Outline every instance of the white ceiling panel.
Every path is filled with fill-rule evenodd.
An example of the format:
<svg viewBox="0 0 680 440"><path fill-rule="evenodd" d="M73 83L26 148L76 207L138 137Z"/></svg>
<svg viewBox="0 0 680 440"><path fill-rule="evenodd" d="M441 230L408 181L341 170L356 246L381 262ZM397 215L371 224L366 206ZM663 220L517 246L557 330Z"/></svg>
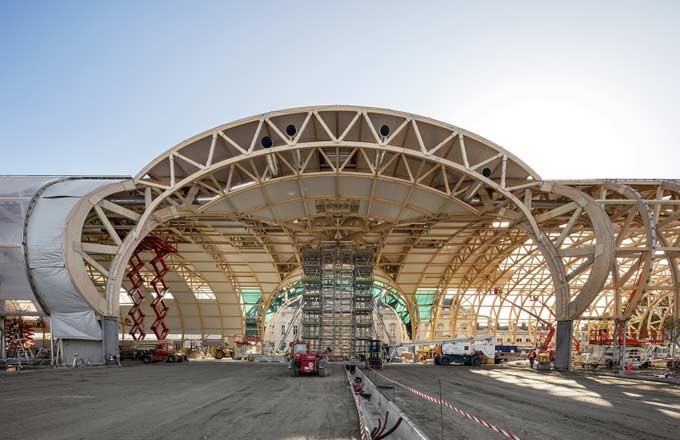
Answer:
<svg viewBox="0 0 680 440"><path fill-rule="evenodd" d="M252 210L265 205L266 201L260 188L255 188L253 189L237 193L231 196L229 200L239 213Z"/></svg>

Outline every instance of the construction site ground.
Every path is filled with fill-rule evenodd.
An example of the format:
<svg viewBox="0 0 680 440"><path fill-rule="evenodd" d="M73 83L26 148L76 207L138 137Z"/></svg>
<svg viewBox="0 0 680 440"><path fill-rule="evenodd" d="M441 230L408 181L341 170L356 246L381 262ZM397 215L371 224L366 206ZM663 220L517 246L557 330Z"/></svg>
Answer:
<svg viewBox="0 0 680 440"><path fill-rule="evenodd" d="M177 364L158 363L150 364L135 363L120 368L114 367L65 368L0 374L0 438L41 440L186 439L198 440L221 439L359 439L358 420L342 365L333 365L331 375L326 377L292 377L284 364L223 360L219 361L194 361Z"/></svg>
<svg viewBox="0 0 680 440"><path fill-rule="evenodd" d="M589 440L612 439L622 440L661 439L677 440L680 423L680 387L676 384L662 383L619 377L536 371L527 367L515 367L484 365L480 367L452 366L443 367L430 364L390 364L376 372L367 372L368 376L386 396L396 400L397 405L432 439L500 439L505 437L445 407L441 417L440 406L399 387L380 376L384 376L439 399L440 385L442 399L471 415L505 430L523 439L566 439Z"/></svg>
<svg viewBox="0 0 680 440"><path fill-rule="evenodd" d="M327 377L292 377L284 364L223 360L219 361L194 361L178 364L149 364L133 363L123 367L64 368L0 374L0 420L3 438L60 439L279 439L338 440L359 438L358 420L341 364L332 364L332 374ZM368 377L379 386L392 385L381 374L434 397L439 397L440 381L442 398L456 407L525 439L677 439L677 428L680 424L680 388L677 384L659 383L619 377L535 371L528 368L485 365L480 367L451 366L443 367L425 364L389 364L377 373L368 372ZM501 435L444 407L442 419L439 406L398 387L381 387L382 392L389 397L433 440L441 438L442 426L445 439L502 439Z"/></svg>

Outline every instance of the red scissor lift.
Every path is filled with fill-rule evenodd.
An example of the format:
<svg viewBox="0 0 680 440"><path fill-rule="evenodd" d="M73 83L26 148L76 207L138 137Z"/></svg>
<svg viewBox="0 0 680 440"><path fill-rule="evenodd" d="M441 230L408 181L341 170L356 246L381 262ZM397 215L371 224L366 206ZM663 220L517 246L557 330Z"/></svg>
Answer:
<svg viewBox="0 0 680 440"><path fill-rule="evenodd" d="M18 352L25 349L30 349L34 344L33 340L35 328L33 324L29 321L25 321L21 316L13 319L9 318L5 320L5 326L4 331L6 347L9 349L14 349Z"/></svg>
<svg viewBox="0 0 680 440"><path fill-rule="evenodd" d="M144 340L146 335L144 328L144 322L145 314L141 311L141 306L144 300L144 295L141 289L144 283L144 279L140 271L145 267L140 255L144 251L151 251L155 253L155 257L149 262L155 274L150 283L155 293L151 306L157 316L151 327L158 340L164 340L167 336L169 329L164 321L169 308L162 298L169 290L163 278L169 270L164 258L169 254L177 252L175 248L161 238L153 236L146 236L138 246L131 257L129 263L130 268L127 274L132 286L128 294L134 304L128 312L133 324L128 334L135 340Z"/></svg>

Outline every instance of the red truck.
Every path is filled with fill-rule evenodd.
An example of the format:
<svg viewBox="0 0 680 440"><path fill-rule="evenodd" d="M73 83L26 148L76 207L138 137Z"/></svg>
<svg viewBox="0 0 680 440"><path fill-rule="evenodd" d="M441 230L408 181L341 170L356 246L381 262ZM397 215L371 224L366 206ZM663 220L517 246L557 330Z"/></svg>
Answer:
<svg viewBox="0 0 680 440"><path fill-rule="evenodd" d="M155 345L155 346L152 350L148 350L144 353L142 358L145 363L166 362L170 363L181 362L186 359L184 355L176 350L175 344L171 342L162 342Z"/></svg>

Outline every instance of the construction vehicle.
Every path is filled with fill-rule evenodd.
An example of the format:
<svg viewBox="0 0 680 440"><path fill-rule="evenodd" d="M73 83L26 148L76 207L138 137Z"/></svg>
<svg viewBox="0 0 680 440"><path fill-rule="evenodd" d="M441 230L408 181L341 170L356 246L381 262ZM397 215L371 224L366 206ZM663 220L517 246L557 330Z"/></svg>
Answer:
<svg viewBox="0 0 680 440"><path fill-rule="evenodd" d="M289 359L288 369L292 369L292 375L297 376L301 374L308 375L328 376L329 372L329 365L326 353L316 353L310 352L308 341L300 340L290 342L288 355Z"/></svg>
<svg viewBox="0 0 680 440"><path fill-rule="evenodd" d="M153 349L145 351L142 356L144 363L166 362L170 363L181 362L188 359L181 352L177 351L175 344L171 342L162 342L156 344Z"/></svg>
<svg viewBox="0 0 680 440"><path fill-rule="evenodd" d="M546 351L541 352L539 351L536 356L536 370L550 370L552 367L552 363L554 360L554 356L552 359L550 352Z"/></svg>
<svg viewBox="0 0 680 440"><path fill-rule="evenodd" d="M368 368L375 369L381 369L383 366L383 349L381 340L369 340L367 346L367 353L366 364Z"/></svg>
<svg viewBox="0 0 680 440"><path fill-rule="evenodd" d="M581 364L583 368L587 367L594 368L601 366L608 368L627 366L643 369L664 364L668 354L668 347L662 344L662 340L641 340L633 338L624 338L620 326L616 328L612 335L608 327L602 326L601 328L590 330L588 352L581 354L577 362Z"/></svg>
<svg viewBox="0 0 680 440"><path fill-rule="evenodd" d="M539 347L535 350L536 354L536 370L550 370L555 359L555 350L550 348L551 342L555 334L556 329L554 325L544 322L549 328L548 332L545 338Z"/></svg>
<svg viewBox="0 0 680 440"><path fill-rule="evenodd" d="M452 364L457 364L477 366L481 365L485 360L490 363L494 363L496 341L495 336L474 336L476 337L454 339L442 342L441 347L441 353L434 357L434 364L444 366Z"/></svg>
<svg viewBox="0 0 680 440"><path fill-rule="evenodd" d="M218 360L227 357L229 357L236 360L236 353L228 344L224 344L210 349L210 353L212 357Z"/></svg>
<svg viewBox="0 0 680 440"><path fill-rule="evenodd" d="M466 365L480 365L486 361L488 363L495 363L495 357L496 337L488 335L461 338L452 338L432 340L424 340L399 344L392 349L389 359L393 361L400 348L438 345L432 352L437 354L433 357L435 365L463 364Z"/></svg>
<svg viewBox="0 0 680 440"><path fill-rule="evenodd" d="M257 352L257 347L260 343L259 337L253 336L236 336L232 338L232 343L228 343L225 338L225 345L232 349L231 357L235 360L253 360L253 359Z"/></svg>

